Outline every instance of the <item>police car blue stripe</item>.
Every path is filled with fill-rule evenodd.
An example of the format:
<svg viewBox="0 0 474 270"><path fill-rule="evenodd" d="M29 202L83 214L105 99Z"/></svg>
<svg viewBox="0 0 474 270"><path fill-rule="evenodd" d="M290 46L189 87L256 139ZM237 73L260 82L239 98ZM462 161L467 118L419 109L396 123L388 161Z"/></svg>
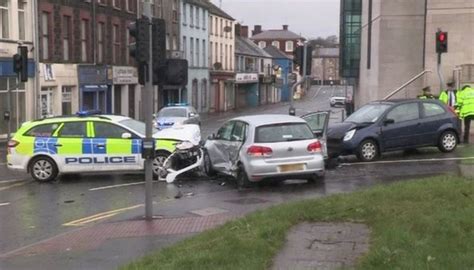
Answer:
<svg viewBox="0 0 474 270"><path fill-rule="evenodd" d="M106 139L83 139L82 146L82 154L106 154ZM103 145L103 147L99 147L99 145Z"/></svg>
<svg viewBox="0 0 474 270"><path fill-rule="evenodd" d="M132 142L132 154L140 154L141 152L141 147L142 149L141 143L142 145L142 140L138 139L133 139Z"/></svg>

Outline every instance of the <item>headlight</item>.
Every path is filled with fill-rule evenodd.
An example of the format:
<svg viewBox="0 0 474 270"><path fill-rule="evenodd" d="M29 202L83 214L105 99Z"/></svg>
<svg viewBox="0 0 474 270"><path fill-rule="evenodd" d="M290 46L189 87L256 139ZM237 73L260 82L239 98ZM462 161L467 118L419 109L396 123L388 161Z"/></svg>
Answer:
<svg viewBox="0 0 474 270"><path fill-rule="evenodd" d="M352 139L356 132L356 130L354 129L352 130L351 130L347 132L346 133L343 140L346 141L348 141Z"/></svg>
<svg viewBox="0 0 474 270"><path fill-rule="evenodd" d="M195 145L192 143L188 141L183 141L185 142L182 142L176 145L176 148L179 150L187 150L193 148Z"/></svg>

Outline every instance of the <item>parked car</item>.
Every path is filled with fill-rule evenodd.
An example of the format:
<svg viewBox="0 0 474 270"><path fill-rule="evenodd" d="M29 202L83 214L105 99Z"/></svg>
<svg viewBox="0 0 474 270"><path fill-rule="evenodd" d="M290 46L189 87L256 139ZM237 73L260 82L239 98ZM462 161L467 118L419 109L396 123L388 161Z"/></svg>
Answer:
<svg viewBox="0 0 474 270"><path fill-rule="evenodd" d="M330 126L328 130L328 141L329 155L333 156L354 154L362 161L372 161L378 158L383 152L433 146L437 146L441 152L449 152L454 151L459 141L459 136L461 128L459 119L453 111L438 100L407 99L403 100L380 101L372 102L362 107L341 123Z"/></svg>
<svg viewBox="0 0 474 270"><path fill-rule="evenodd" d="M201 122L200 117L195 108L185 103L177 103L173 104L169 104L158 112L155 117L155 127L160 130L172 127L176 124L195 124L200 126Z"/></svg>
<svg viewBox="0 0 474 270"><path fill-rule="evenodd" d="M335 107L337 105L345 105L346 97L340 96L334 96L330 98L330 105L331 107Z"/></svg>
<svg viewBox="0 0 474 270"><path fill-rule="evenodd" d="M267 179L277 180L282 179L300 178L315 181L325 173L323 146L320 140L316 138L307 122L301 118L287 115L256 115L235 118L228 121L218 130L217 134L212 134L205 143L204 169L209 176L218 173L230 175L236 178L239 187L244 187L254 182L258 182Z"/></svg>

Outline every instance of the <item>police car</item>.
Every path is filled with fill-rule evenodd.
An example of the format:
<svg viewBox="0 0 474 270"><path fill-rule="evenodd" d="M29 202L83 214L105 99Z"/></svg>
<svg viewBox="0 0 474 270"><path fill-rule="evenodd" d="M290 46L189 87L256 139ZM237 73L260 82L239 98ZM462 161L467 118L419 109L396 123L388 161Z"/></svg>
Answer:
<svg viewBox="0 0 474 270"><path fill-rule="evenodd" d="M142 155L142 141L145 136L145 123L124 116L108 115L98 115L87 113L80 113L76 116L69 116L46 118L24 123L8 143L7 165L9 169L29 172L35 180L43 182L54 180L61 173L97 172L102 171L124 171L143 170L144 162ZM156 176L161 176L164 170L163 164L166 159L176 148L176 144L182 141L200 140L200 131L190 132L184 126L176 128L181 130L162 132L154 131L156 157L153 163L153 171Z"/></svg>
<svg viewBox="0 0 474 270"><path fill-rule="evenodd" d="M176 124L190 124L201 125L200 117L195 108L191 106L186 103L170 103L165 107L160 110L155 116L155 127L161 130L172 127Z"/></svg>

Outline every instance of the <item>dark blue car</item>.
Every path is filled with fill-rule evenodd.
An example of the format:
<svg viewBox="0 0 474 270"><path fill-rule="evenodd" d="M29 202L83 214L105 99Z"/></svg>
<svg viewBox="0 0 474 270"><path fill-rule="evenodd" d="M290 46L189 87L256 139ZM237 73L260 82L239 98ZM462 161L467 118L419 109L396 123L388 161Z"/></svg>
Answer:
<svg viewBox="0 0 474 270"><path fill-rule="evenodd" d="M404 100L378 101L369 103L355 112L342 123L331 125L328 130L328 150L331 157L354 154L362 161L372 161L378 158L383 152L433 146L438 147L441 152L450 152L454 151L459 141L459 135L461 131L461 123L455 113L447 106L437 100L425 99L408 99Z"/></svg>

